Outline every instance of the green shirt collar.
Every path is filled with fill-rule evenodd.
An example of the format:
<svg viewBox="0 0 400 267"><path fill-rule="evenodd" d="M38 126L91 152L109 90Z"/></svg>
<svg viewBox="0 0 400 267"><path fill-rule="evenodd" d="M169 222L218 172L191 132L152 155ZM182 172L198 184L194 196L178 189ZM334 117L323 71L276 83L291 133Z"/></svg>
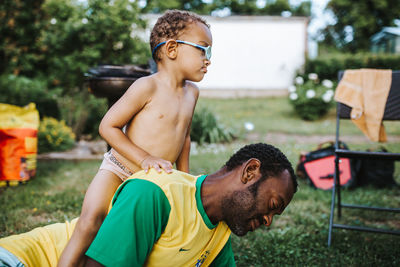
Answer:
<svg viewBox="0 0 400 267"><path fill-rule="evenodd" d="M209 218L204 209L203 204L201 198L201 186L207 176L208 175L203 175L199 177L196 182L196 192L195 196L196 198L197 208L201 215L205 224L206 224L209 229L212 229L216 227L217 225L212 224L212 223Z"/></svg>

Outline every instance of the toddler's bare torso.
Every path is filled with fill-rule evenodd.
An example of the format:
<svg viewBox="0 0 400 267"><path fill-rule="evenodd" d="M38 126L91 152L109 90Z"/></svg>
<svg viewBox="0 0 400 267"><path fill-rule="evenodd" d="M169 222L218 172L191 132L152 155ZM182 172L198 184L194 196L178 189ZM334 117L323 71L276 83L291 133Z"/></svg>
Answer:
<svg viewBox="0 0 400 267"><path fill-rule="evenodd" d="M152 156L159 157L169 161L174 164L179 156L185 141L186 134L193 115L194 109L197 99L193 87L189 86L181 96L179 96L166 92L159 88L150 100L142 109L127 125L125 133L133 143L144 150ZM141 170L141 168L118 153L113 149L114 156L133 172Z"/></svg>

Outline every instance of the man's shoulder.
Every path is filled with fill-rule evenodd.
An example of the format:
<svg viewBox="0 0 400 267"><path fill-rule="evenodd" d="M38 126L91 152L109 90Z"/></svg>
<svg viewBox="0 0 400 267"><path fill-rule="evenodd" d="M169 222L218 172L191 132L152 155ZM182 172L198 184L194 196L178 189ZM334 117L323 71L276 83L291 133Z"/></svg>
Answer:
<svg viewBox="0 0 400 267"><path fill-rule="evenodd" d="M148 172L142 171L135 173L122 184L118 189L115 195L112 203L114 203L116 198L117 198L122 190L130 192L128 194L140 195L143 197L150 197L154 194L160 194L165 196L172 205L176 204L177 199L195 199L197 176L195 176L176 170L169 174L165 172L158 173L155 169L150 169Z"/></svg>
<svg viewBox="0 0 400 267"><path fill-rule="evenodd" d="M168 185L179 184L195 185L196 181L198 177L187 173L176 170L173 170L172 173L167 173L163 171L159 173L155 170L152 167L147 174L145 171L140 171L136 173L133 174L130 179L141 179L149 181L161 187L164 187Z"/></svg>

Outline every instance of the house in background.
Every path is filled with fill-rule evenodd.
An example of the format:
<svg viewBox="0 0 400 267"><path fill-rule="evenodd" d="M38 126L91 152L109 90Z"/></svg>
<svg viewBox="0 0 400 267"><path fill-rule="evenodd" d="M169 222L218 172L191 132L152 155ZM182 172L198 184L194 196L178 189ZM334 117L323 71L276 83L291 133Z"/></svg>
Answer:
<svg viewBox="0 0 400 267"><path fill-rule="evenodd" d="M385 53L400 54L400 27L384 27L381 31L375 34L371 37L371 51L377 53Z"/></svg>
<svg viewBox="0 0 400 267"><path fill-rule="evenodd" d="M292 83L296 73L303 65L307 56L307 30L309 19L305 17L245 16L213 17L209 16L205 18L210 25L213 37L212 57L211 64L205 77L198 85L200 89L200 95L207 97L233 97L283 95L287 94L287 89ZM155 23L158 16L154 15L147 15L150 30ZM149 30L146 35L150 35Z"/></svg>

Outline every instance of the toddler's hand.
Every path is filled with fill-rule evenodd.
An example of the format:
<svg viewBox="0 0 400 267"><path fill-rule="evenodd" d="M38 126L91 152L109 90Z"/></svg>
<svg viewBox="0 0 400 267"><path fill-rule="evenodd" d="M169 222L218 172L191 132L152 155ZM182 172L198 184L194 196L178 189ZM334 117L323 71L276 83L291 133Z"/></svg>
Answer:
<svg viewBox="0 0 400 267"><path fill-rule="evenodd" d="M147 156L141 163L141 167L147 174L149 170L149 169L153 167L159 173L163 170L168 173L172 173L172 169L173 167L171 162L163 159L151 156Z"/></svg>

